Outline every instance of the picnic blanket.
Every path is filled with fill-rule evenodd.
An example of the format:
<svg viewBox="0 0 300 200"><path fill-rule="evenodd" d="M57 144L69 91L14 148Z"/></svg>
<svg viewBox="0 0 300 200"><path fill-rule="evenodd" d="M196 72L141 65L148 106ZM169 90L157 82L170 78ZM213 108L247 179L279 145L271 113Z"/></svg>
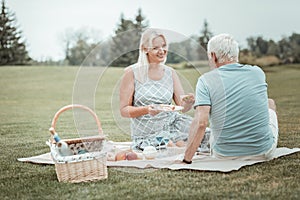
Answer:
<svg viewBox="0 0 300 200"><path fill-rule="evenodd" d="M166 156L158 158L151 160L135 160L127 161L129 160L117 161L107 161L107 167L133 167L142 169L149 168L164 168L172 170L187 169L206 171L213 171L228 172L238 170L242 167L268 161L269 160L230 160L218 159L213 157L208 154L201 154L193 156L193 163L189 165L185 164L177 164L175 160L182 160L183 154L171 156ZM54 163L49 152L41 155L31 157L23 158L18 158L18 161L25 162L40 164L54 164ZM273 159L295 153L300 152L300 148L294 148L292 149L284 147L281 147L276 149ZM130 148L130 142L111 142L115 147L122 150L126 150Z"/></svg>

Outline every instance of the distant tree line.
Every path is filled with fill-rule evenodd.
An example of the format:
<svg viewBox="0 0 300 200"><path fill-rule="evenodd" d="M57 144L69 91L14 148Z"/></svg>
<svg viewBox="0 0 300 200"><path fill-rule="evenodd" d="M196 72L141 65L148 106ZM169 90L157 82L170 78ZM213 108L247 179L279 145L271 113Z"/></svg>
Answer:
<svg viewBox="0 0 300 200"><path fill-rule="evenodd" d="M60 61L44 60L46 61L35 61L30 58L26 49L25 39L22 36L22 32L17 28L15 15L5 6L5 1L2 0L0 19L0 65L26 65L31 64L36 65L40 64L47 65L67 65L76 66L80 65L95 66L119 66L124 67L132 64L136 62L138 58L139 43L142 32L149 26L149 22L143 14L140 8L133 20L125 18L122 13L113 35L109 38L104 39L99 37L101 35L99 31L87 28L76 30L67 30L61 36L61 41L65 54L65 58ZM272 63L278 64L291 63L300 63L300 34L294 33L291 36L283 38L277 42L270 40L266 40L262 37L251 37L247 38L248 47L241 50L240 61L252 64L257 64L259 60L268 59L272 58ZM199 35L194 35L183 41L170 43L167 63L186 63L190 61L202 60L206 59L206 53L207 43L213 34L210 30L208 22L205 20Z"/></svg>
<svg viewBox="0 0 300 200"><path fill-rule="evenodd" d="M259 58L267 56L273 56L277 57L280 61L280 62L284 64L287 63L300 63L300 34L294 33L291 36L282 38L282 39L277 42L273 41L272 39L268 40L263 39L261 36L257 37L253 37L247 38L248 47L249 48L242 51L247 54L251 53L255 57Z"/></svg>
<svg viewBox="0 0 300 200"><path fill-rule="evenodd" d="M85 38L89 38L87 32L78 32L72 36L68 33L64 43L66 44L65 51L66 55L65 59L65 63L69 65L76 65L80 64L90 66L100 66L105 65L121 67L125 67L137 62L138 58L139 45L142 32L149 26L149 23L144 16L141 9L139 9L137 14L133 20L125 18L121 13L120 20L114 33L111 38L97 42L92 43L84 42L83 37L78 37L78 35L85 35ZM180 42L174 42L169 44L169 50L167 63L179 63L189 61L194 61L198 59L206 59L206 53L204 53L208 40L212 37L212 34L208 27L207 21L205 20L203 29L200 37L194 36ZM198 45L194 46L196 42ZM85 53L89 52L89 54Z"/></svg>

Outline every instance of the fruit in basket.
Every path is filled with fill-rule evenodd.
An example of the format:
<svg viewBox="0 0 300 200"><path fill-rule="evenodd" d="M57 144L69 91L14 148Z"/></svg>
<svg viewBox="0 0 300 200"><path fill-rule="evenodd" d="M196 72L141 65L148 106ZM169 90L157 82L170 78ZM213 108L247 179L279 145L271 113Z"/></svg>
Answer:
<svg viewBox="0 0 300 200"><path fill-rule="evenodd" d="M115 157L115 161L127 160L126 159L126 152L124 151L120 151L122 152L118 152Z"/></svg>
<svg viewBox="0 0 300 200"><path fill-rule="evenodd" d="M136 153L132 152L128 152L126 155L126 159L129 160L134 160L138 159L138 157Z"/></svg>

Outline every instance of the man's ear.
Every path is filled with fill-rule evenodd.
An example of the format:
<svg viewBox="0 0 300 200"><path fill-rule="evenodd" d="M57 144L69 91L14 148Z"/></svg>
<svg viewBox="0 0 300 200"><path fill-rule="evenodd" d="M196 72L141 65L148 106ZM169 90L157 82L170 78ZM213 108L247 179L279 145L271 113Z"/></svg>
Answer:
<svg viewBox="0 0 300 200"><path fill-rule="evenodd" d="M213 61L216 63L218 63L218 59L215 53L216 52L211 52L211 56Z"/></svg>

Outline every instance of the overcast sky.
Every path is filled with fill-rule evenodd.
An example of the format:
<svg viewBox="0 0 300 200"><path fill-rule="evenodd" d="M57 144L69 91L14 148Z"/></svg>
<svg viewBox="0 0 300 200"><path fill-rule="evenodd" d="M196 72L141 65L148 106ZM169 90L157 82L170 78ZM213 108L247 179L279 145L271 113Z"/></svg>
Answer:
<svg viewBox="0 0 300 200"><path fill-rule="evenodd" d="M208 22L209 26L214 35L225 32L231 34L240 42L242 46L246 47L246 38L252 36L262 36L266 39L273 39L276 41L280 39L284 36L290 36L293 32L300 33L300 0L213 0L209 1L199 0L6 0L6 4L15 14L19 25L27 42L30 56L39 60L48 58L59 59L64 57L62 44L59 36L68 29L78 29L84 27L89 27L100 31L100 38L105 38L112 34L116 28L120 18L121 13L125 14L125 18L132 19L136 16L138 8L141 8L144 15L150 23L150 27L162 28L171 30L187 36L194 35L199 35L205 18Z"/></svg>

